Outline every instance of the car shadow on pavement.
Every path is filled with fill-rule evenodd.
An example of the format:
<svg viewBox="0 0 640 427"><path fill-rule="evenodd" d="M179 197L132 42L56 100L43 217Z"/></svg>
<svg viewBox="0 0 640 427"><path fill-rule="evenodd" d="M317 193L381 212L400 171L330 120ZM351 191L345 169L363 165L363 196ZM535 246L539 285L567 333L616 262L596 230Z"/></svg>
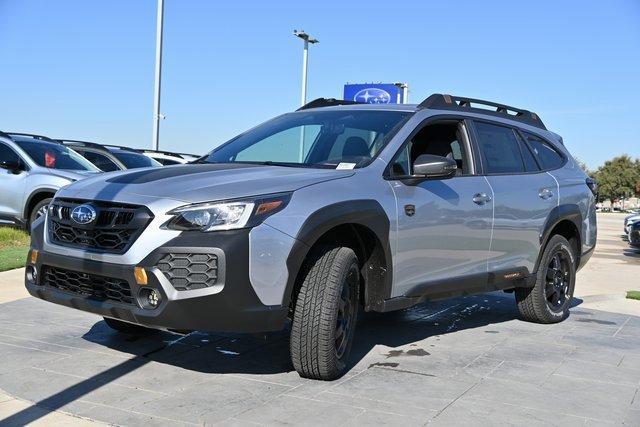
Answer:
<svg viewBox="0 0 640 427"><path fill-rule="evenodd" d="M113 331L102 321L96 323L82 339L105 346L113 350L136 354L139 358L206 374L241 374L264 375L286 373L294 371L289 354L289 327L280 332L260 334L218 334L195 331L187 335L179 335L162 331L154 331L146 337L127 336ZM497 292L490 294L485 294L422 304L405 310L387 313L360 313L350 359L350 369L378 345L394 348L404 346L436 336L508 322L520 318L512 295ZM142 354L135 351L137 346L144 343L141 347L153 349ZM572 307L580 305L582 300L574 297ZM157 343L157 348L152 348L151 343Z"/></svg>
<svg viewBox="0 0 640 427"><path fill-rule="evenodd" d="M102 321L98 321L82 338L90 348L103 347L119 353L129 353L131 357L38 402L34 405L1 421L7 425L23 425L36 421L44 415L42 409L57 410L108 384L113 383L151 363L159 363L203 374L236 374L254 376L259 379L263 376L274 374L288 374L297 377L289 358L289 329L275 333L248 335L193 332L185 336L163 331L152 331L146 336L135 336L125 335L112 330ZM354 367L378 345L386 346L389 355L399 351L394 349L436 336L494 325L488 332L495 333L500 324L518 319L518 315L513 296L496 292L444 301L427 303L402 311L387 313L363 313L359 321L353 346L349 370ZM421 355L429 355L424 349L409 350ZM581 303L581 299L574 299L573 307Z"/></svg>
<svg viewBox="0 0 640 427"><path fill-rule="evenodd" d="M633 258L640 259L640 249L628 248L630 249L625 249L623 250L623 254L624 256Z"/></svg>

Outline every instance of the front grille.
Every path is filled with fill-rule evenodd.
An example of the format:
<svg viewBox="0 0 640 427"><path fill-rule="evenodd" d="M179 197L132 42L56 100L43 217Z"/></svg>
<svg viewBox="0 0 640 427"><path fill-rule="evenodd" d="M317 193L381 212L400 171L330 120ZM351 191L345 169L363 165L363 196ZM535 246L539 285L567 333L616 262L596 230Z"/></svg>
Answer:
<svg viewBox="0 0 640 427"><path fill-rule="evenodd" d="M635 243L640 243L640 230L632 230L630 234L630 242Z"/></svg>
<svg viewBox="0 0 640 427"><path fill-rule="evenodd" d="M127 304L133 304L133 300L130 287L127 281L120 279L111 278L48 266L43 266L42 284L59 290L68 292L99 301L112 301Z"/></svg>
<svg viewBox="0 0 640 427"><path fill-rule="evenodd" d="M142 206L119 204L107 202L60 199L56 199L49 205L48 220L49 235L52 242L63 246L86 249L98 252L114 253L119 254L124 253L133 243L146 227L153 217L146 207ZM98 215L91 223L84 225L76 222L72 217L72 212L75 207L83 204L92 206Z"/></svg>
<svg viewBox="0 0 640 427"><path fill-rule="evenodd" d="M218 277L218 259L217 255L209 253L168 253L158 261L157 266L164 274L176 290L187 290L200 289L213 286L216 284Z"/></svg>

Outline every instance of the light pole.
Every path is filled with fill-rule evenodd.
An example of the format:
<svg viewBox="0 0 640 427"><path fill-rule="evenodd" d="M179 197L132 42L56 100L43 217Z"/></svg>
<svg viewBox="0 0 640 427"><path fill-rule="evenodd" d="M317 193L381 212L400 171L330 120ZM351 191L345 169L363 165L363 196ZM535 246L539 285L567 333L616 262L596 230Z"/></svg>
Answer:
<svg viewBox="0 0 640 427"><path fill-rule="evenodd" d="M301 97L301 104L302 106L306 104L307 81L308 59L308 47L309 43L314 44L320 41L311 37L303 30L294 30L293 34L304 41L303 54L302 80ZM304 160L304 139L305 135L304 130L304 126L301 126L300 135L300 139L299 160L301 164Z"/></svg>
<svg viewBox="0 0 640 427"><path fill-rule="evenodd" d="M304 105L306 103L307 81L308 57L308 47L309 43L314 44L320 41L310 36L303 30L294 30L294 35L298 37L304 41L303 56L302 80L301 101L301 105Z"/></svg>
<svg viewBox="0 0 640 427"><path fill-rule="evenodd" d="M164 4L164 0L158 0L157 5L156 55L155 70L154 97L153 130L153 150L159 150L159 139L160 121L163 117L160 112L161 79L162 57L163 25Z"/></svg>

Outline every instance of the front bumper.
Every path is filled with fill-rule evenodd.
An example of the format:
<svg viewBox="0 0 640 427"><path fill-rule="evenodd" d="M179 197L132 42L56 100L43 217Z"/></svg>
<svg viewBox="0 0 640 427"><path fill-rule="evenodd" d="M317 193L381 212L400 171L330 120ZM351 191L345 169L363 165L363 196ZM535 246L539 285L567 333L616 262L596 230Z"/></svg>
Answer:
<svg viewBox="0 0 640 427"><path fill-rule="evenodd" d="M282 330L288 314L288 307L263 305L251 285L249 277L249 230L227 231L207 234L205 239L201 233L184 233L156 249L136 265L123 265L61 255L42 250L43 222L39 221L32 231L32 249L38 250L37 261L33 265L38 273L35 282L28 273L25 277L25 285L30 294L41 299L107 317L155 328L167 329L249 333ZM215 251L218 255L218 268L220 272L216 284L207 288L177 291L165 275L157 266L159 260L168 253L184 252L199 253L209 253ZM43 270L50 267L127 281L134 300L132 304L108 300L100 300L44 285ZM142 288L152 288L161 294L160 304L154 309L144 308L137 298ZM148 279L147 285L141 286L136 283L134 272L136 266L145 268Z"/></svg>

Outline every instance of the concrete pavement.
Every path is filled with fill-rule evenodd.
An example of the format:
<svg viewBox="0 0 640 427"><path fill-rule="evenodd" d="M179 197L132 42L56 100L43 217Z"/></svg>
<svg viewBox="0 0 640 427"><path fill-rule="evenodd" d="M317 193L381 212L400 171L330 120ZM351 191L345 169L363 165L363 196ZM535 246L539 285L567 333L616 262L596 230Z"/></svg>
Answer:
<svg viewBox="0 0 640 427"><path fill-rule="evenodd" d="M359 324L351 368L344 378L330 383L300 379L289 364L287 333L249 336L195 333L183 336L160 332L142 339L115 335L98 317L21 296L21 274L6 280L0 274L0 295L4 294L6 283L15 290L0 305L0 390L0 425L49 422L51 414L85 424L86 418L115 425L180 425L223 424L240 425L309 424L476 425L640 425L640 302L623 299L625 291L637 285L640 259L620 238L622 215L600 216L600 235L597 253L578 276L575 305L568 320L558 325L539 325L519 321L512 294L495 293L427 304L399 313L365 315ZM3 409L3 398L13 403ZM25 400L35 404L25 407Z"/></svg>

